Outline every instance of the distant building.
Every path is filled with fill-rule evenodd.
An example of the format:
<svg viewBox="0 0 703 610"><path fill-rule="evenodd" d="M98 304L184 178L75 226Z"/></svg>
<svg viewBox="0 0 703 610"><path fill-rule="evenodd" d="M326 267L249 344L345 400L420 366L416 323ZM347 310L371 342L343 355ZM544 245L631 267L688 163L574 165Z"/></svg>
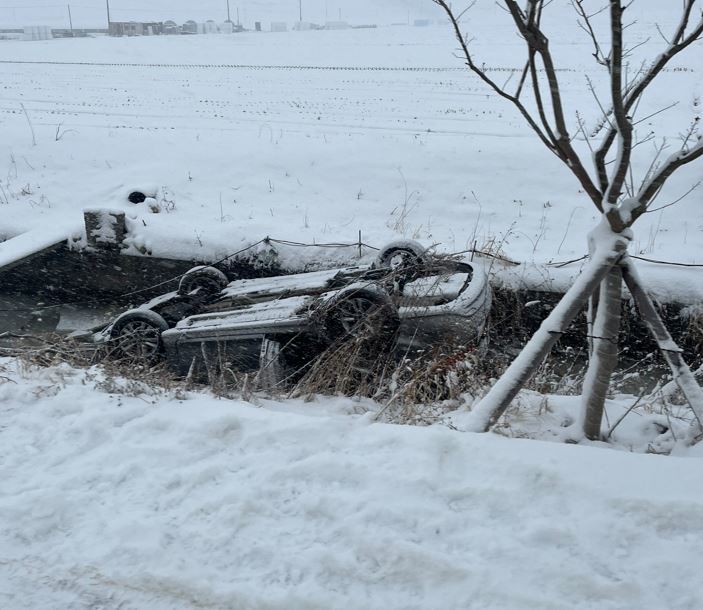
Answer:
<svg viewBox="0 0 703 610"><path fill-rule="evenodd" d="M181 33L181 29L173 20L168 20L163 23L163 33L166 35L176 35Z"/></svg>
<svg viewBox="0 0 703 610"><path fill-rule="evenodd" d="M286 32L287 30L287 24L284 22L271 22L271 32Z"/></svg>
<svg viewBox="0 0 703 610"><path fill-rule="evenodd" d="M212 20L205 21L207 22L197 24L197 34L209 34L218 33L218 28L216 23Z"/></svg>
<svg viewBox="0 0 703 610"><path fill-rule="evenodd" d="M181 32L183 34L198 34L198 25L195 21L189 20L182 25Z"/></svg>
<svg viewBox="0 0 703 610"><path fill-rule="evenodd" d="M303 31L318 30L323 29L319 25L311 22L307 22L299 21L294 24L293 29L297 31Z"/></svg>
<svg viewBox="0 0 703 610"><path fill-rule="evenodd" d="M173 32L188 35L200 34L201 35L206 34L229 33L245 31L242 26L231 21L227 21L218 24L213 20L199 23L192 20L189 20L180 27L177 32ZM164 29L172 29L171 24L176 25L172 22L164 22ZM173 33L167 31L164 33Z"/></svg>
<svg viewBox="0 0 703 610"><path fill-rule="evenodd" d="M48 40L53 38L52 30L50 26L27 26L23 28L23 39L36 41L37 40Z"/></svg>
<svg viewBox="0 0 703 610"><path fill-rule="evenodd" d="M74 30L64 28L60 29L54 28L53 27L52 32L54 38L79 38L88 37L88 32L84 29L72 29Z"/></svg>
<svg viewBox="0 0 703 610"><path fill-rule="evenodd" d="M160 35L164 33L164 22L133 22L110 22L109 27L109 36L143 36Z"/></svg>
<svg viewBox="0 0 703 610"><path fill-rule="evenodd" d="M76 28L72 29L64 28L52 28L53 38L77 38L92 37L95 35L104 35L108 34L108 30L104 28Z"/></svg>
<svg viewBox="0 0 703 610"><path fill-rule="evenodd" d="M349 29L350 27L349 23L342 21L329 21L325 23L325 30L340 30Z"/></svg>
<svg viewBox="0 0 703 610"><path fill-rule="evenodd" d="M21 40L24 36L24 29L0 29L0 40Z"/></svg>

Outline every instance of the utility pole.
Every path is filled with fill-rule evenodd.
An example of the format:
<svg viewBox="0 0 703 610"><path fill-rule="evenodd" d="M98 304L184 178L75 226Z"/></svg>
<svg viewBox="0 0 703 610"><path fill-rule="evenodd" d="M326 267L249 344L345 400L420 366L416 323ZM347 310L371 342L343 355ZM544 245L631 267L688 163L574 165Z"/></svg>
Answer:
<svg viewBox="0 0 703 610"><path fill-rule="evenodd" d="M74 35L72 22L72 18L70 4L67 5L68 10L69 22L71 34L71 37L75 36Z"/></svg>
<svg viewBox="0 0 703 610"><path fill-rule="evenodd" d="M109 0L106 0L107 13L108 31L108 35L109 33L111 23L110 10Z"/></svg>
<svg viewBox="0 0 703 610"><path fill-rule="evenodd" d="M229 0L227 0L227 22L231 22L230 11L230 4Z"/></svg>
<svg viewBox="0 0 703 610"><path fill-rule="evenodd" d="M302 22L302 0L299 0L299 22Z"/></svg>

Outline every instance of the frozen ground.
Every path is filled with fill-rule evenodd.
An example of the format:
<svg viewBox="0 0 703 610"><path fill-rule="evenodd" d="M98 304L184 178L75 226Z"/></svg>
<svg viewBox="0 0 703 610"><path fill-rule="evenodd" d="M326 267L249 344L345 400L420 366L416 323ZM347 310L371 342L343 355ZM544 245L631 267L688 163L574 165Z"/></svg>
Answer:
<svg viewBox="0 0 703 610"><path fill-rule="evenodd" d="M80 372L66 368L18 371L5 359L0 388L0 604L7 609L264 609L474 608L509 609L693 609L699 607L703 505L700 449L672 457L455 432L443 426L416 428L373 423L373 404L342 398L315 403L260 401L255 404L139 388L95 371Z"/></svg>
<svg viewBox="0 0 703 610"><path fill-rule="evenodd" d="M492 98L453 55L455 44L447 27L396 27L335 32L246 33L241 35L128 39L95 39L0 43L0 126L4 135L0 145L0 238L71 217L80 226L80 209L103 205L130 209L133 252L217 259L267 235L306 243L357 242L360 230L364 242L376 246L400 236L413 237L447 252L476 247L500 251L525 265L498 275L507 282L562 289L581 268L578 263L555 269L544 264L576 259L585 253L584 230L595 224L595 211L570 175L542 148L509 106ZM682 202L641 218L631 250L635 254L666 261L703 264L702 190L696 190ZM641 117L674 103L678 104L637 126L641 138L654 128L674 146L679 134L700 111L702 48L699 44L661 77L661 83L637 111ZM589 44L574 25L571 11L555 8L553 44L571 120L577 108L591 128L598 117L584 77L590 75L602 92L604 72L591 60ZM479 55L500 79L518 78L512 70L523 68L519 41L499 22L493 2L476 7L476 18L485 20L475 44ZM703 297L700 268L678 268L642 263L659 297L694 301ZM655 3L628 32L637 43L654 33L649 43L637 49L631 63L661 50L661 38L651 26L655 18L665 30L674 26L660 3ZM282 250L282 261L291 266L349 258L354 249ZM657 202L661 206L679 197L702 177L699 164L678 173ZM139 187L154 194L163 211L158 215L125 202L126 194ZM652 157L652 143L640 147L635 174L641 176Z"/></svg>

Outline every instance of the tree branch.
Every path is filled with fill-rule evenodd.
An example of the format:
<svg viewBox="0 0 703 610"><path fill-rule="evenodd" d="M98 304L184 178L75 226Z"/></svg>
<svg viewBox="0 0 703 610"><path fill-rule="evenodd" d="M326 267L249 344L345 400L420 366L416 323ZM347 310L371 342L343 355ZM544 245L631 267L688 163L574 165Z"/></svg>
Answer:
<svg viewBox="0 0 703 610"><path fill-rule="evenodd" d="M619 198L626 179L631 157L633 131L630 118L627 114L623 98L623 84L622 80L623 56L622 17L623 9L620 0L610 0L611 32L612 39L610 81L611 97L616 128L619 136L618 141L618 152L616 165L604 196L606 207L606 214L613 229L619 233L625 228L618 213L614 208Z"/></svg>
<svg viewBox="0 0 703 610"><path fill-rule="evenodd" d="M596 46L596 53L607 62L610 74L610 92L612 100L612 122L604 111L607 132L601 144L593 154L598 180L597 187L574 149L568 132L557 74L549 46L549 40L541 30L540 19L546 0L525 0L525 9L518 4L518 0L502 0L518 31L525 41L528 52L526 71L522 74L516 95L512 95L490 78L484 68L476 65L460 26L458 17L454 14L448 0L431 0L445 12L452 26L468 68L497 94L514 105L545 146L567 165L599 211L604 212L612 229L618 233L628 227L643 213L669 177L675 170L703 155L701 139L691 148L685 140L681 151L673 156L659 169L650 168L647 179L638 192L633 194L634 185L626 186L634 144L633 121L630 115L648 86L675 56L703 35L703 16L687 34L690 19L696 0L684 0L682 17L669 46L633 83L623 84L623 13L629 5L619 0L609 0L612 47L609 58L603 56L590 20L595 15L588 15L582 5L583 0L572 0ZM527 72L529 71L538 118L534 117L519 98L523 90ZM542 61L549 90L548 98L551 102L552 122L548 116L545 97L542 92L537 57ZM607 170L609 152L618 135L618 152L610 177ZM624 188L628 188L629 203L623 208L617 204Z"/></svg>
<svg viewBox="0 0 703 610"><path fill-rule="evenodd" d="M681 21L668 48L653 62L649 69L645 71L640 79L624 97L624 112L629 113L632 108L655 78L673 58L703 35L703 14L690 33L686 36L686 30L692 11L697 0L684 0L683 12ZM617 134L617 129L611 126L594 156L594 160L599 176L605 172L605 161Z"/></svg>
<svg viewBox="0 0 703 610"><path fill-rule="evenodd" d="M531 53L531 68L533 84L535 88L535 97L543 121L546 121L541 95L540 96L534 57L535 53L539 55L545 70L551 97L552 110L554 117L554 129L549 129L547 133L552 133L558 156L563 160L578 180L599 211L603 211L602 204L602 194L594 183L571 144L571 140L566 123L560 89L556 71L549 47L549 41L540 28L538 16L542 0L527 0L527 13L523 12L515 0L503 0L509 11L518 30L525 40Z"/></svg>
<svg viewBox="0 0 703 610"><path fill-rule="evenodd" d="M647 211L647 207L653 197L662 187L668 178L679 168L699 158L703 157L703 136L699 136L696 144L689 148L685 148L672 155L668 159L659 170L653 173L648 182L642 185L636 197L638 204L630 213L630 219L626 221L627 226L631 226L637 218Z"/></svg>
<svg viewBox="0 0 703 610"><path fill-rule="evenodd" d="M600 44L598 40L592 25L591 19L607 9L607 5L598 10L594 13L588 14L583 6L584 0L572 0L572 4L584 23L578 22L578 25L587 33L594 45L594 53L592 54L596 61L598 63L610 70L610 59L604 55Z"/></svg>
<svg viewBox="0 0 703 610"><path fill-rule="evenodd" d="M468 48L468 45L462 33L458 20L446 0L431 0L445 11L453 28L456 38L460 45L467 67L485 83L497 94L515 105L524 118L546 147L553 152L556 152L554 145L553 145L526 108L517 97L508 93L487 75L485 71L474 63L473 58Z"/></svg>

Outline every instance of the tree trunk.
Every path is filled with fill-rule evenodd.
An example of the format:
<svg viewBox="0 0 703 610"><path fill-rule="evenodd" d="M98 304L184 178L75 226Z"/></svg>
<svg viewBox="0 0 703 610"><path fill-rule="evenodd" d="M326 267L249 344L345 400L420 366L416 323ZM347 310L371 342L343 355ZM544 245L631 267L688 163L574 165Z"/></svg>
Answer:
<svg viewBox="0 0 703 610"><path fill-rule="evenodd" d="M620 327L622 300L622 273L619 266L614 266L601 283L597 309L594 322L591 327L593 351L589 360L589 366L583 384L581 425L584 435L593 441L599 439L605 401L612 376L618 361L618 335Z"/></svg>
<svg viewBox="0 0 703 610"><path fill-rule="evenodd" d="M682 392L694 413L698 423L696 434L703 430L703 391L681 355L681 350L673 340L661 319L651 299L644 289L631 260L627 260L622 266L623 276L636 304L641 316L649 328L672 372L673 380Z"/></svg>
<svg viewBox="0 0 703 610"><path fill-rule="evenodd" d="M487 431L494 425L520 390L531 378L551 349L585 305L589 298L625 251L626 241L616 240L605 253L596 253L584 270L551 313L544 321L517 357L481 401L474 407L468 429L475 431Z"/></svg>
<svg viewBox="0 0 703 610"><path fill-rule="evenodd" d="M593 355L594 349L593 338L594 334L593 330L595 322L596 314L598 307L598 303L600 291L596 290L591 296L588 303L587 318L587 336L588 354L589 360Z"/></svg>

